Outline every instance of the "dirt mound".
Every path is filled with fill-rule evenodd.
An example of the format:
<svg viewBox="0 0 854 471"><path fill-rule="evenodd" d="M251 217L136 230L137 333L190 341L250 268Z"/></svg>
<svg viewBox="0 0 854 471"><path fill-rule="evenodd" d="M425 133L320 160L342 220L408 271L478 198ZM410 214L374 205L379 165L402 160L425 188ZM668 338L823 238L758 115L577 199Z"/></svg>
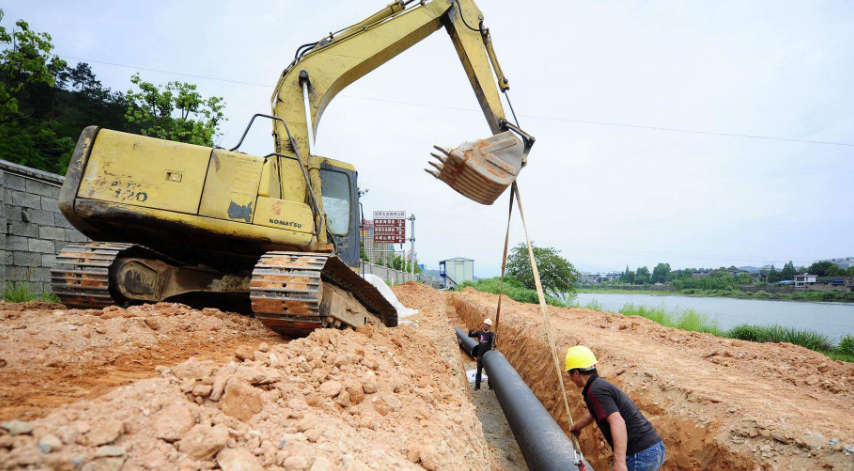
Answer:
<svg viewBox="0 0 854 471"><path fill-rule="evenodd" d="M214 309L195 310L180 304L165 303L124 308L112 307L101 310L70 310L59 304L30 302L20 304L0 303L0 420L15 418L29 419L42 416L58 406L88 396L102 394L113 387L156 375L155 366L176 364L193 356L225 362L233 358L233 350L238 345L256 346L262 342L272 344L284 342L282 338L251 318Z"/></svg>
<svg viewBox="0 0 854 471"><path fill-rule="evenodd" d="M417 309L422 311L445 314L445 296L436 290L428 286L412 282L407 282L391 288L400 301L407 307Z"/></svg>
<svg viewBox="0 0 854 471"><path fill-rule="evenodd" d="M325 329L286 344L237 349L234 355L244 361L219 366L214 362L193 359L170 368L159 368L161 376L116 389L101 397L65 405L47 417L27 423L4 424L8 430L0 429L0 465L11 470L46 465L57 469L192 470L220 468L226 471L268 469L272 470L463 469L490 469L482 429L464 392L467 388L457 374L459 355L450 363L445 351L456 348L453 338L437 346L430 338L444 339L450 328L444 315L426 312L412 318L414 324L391 329L360 328L358 332Z"/></svg>
<svg viewBox="0 0 854 471"><path fill-rule="evenodd" d="M642 318L587 310L549 308L560 351L577 344L589 345L597 354L601 374L628 393L665 439L668 457L664 470L718 469L723 470L749 470L854 469L854 423L849 416L854 406L854 364L834 361L818 353L790 344L758 344L667 328ZM562 427L567 424L538 306L503 300L498 346ZM469 291L452 295L448 306L469 326L477 326L485 316L493 317L498 296ZM592 426L582 434L582 447L595 469L609 469L610 450L598 431ZM584 408L579 392L567 379L573 416L579 418Z"/></svg>

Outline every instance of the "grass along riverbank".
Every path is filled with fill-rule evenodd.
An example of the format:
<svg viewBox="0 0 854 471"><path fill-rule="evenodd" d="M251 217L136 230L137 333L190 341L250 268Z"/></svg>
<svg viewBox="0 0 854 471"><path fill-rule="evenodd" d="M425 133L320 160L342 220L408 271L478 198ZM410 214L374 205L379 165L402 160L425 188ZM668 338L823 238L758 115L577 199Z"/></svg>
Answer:
<svg viewBox="0 0 854 471"><path fill-rule="evenodd" d="M825 335L814 331L776 325L762 325L740 324L729 330L721 329L716 321L693 309L675 309L669 310L663 306L651 307L627 303L618 312L624 315L634 315L646 318L662 325L689 331L704 332L720 337L730 338L763 343L768 342L776 343L787 342L822 353L835 360L854 362L854 335L845 335L837 346ZM596 310L602 310L597 300L593 300L585 306L574 305L577 307L583 307Z"/></svg>
<svg viewBox="0 0 854 471"><path fill-rule="evenodd" d="M505 295L514 300L520 302L535 304L539 303L537 292L534 290L525 288L521 283L512 278L505 278L503 291ZM467 281L457 286L456 290L461 291L468 287L472 287L478 291L494 294L499 294L500 283L501 283L500 277L494 277L496 278L480 279L475 282ZM568 304L557 298L546 294L546 300L547 304L558 307L568 307Z"/></svg>
<svg viewBox="0 0 854 471"><path fill-rule="evenodd" d="M627 303L618 312L624 315L634 315L646 318L664 326L690 331L708 333L716 336L756 342L786 342L801 346L822 353L835 360L854 362L854 335L846 335L837 346L825 335L817 332L775 325L764 326L741 324L729 330L721 329L716 321L712 320L706 315L695 310L678 308L669 310L664 306L652 307ZM527 289L514 279L505 279L504 294L515 301L534 304L539 303L536 291ZM456 290L460 291L470 286L479 291L495 294L499 294L500 278L492 278L459 284ZM582 306L577 301L573 304L569 304L555 297L546 295L548 305L559 307L581 307L593 310L604 310L600 303L594 299ZM579 292L605 292L605 290L583 290ZM640 293L638 291L610 290L616 292ZM661 294L650 290L651 294Z"/></svg>
<svg viewBox="0 0 854 471"><path fill-rule="evenodd" d="M717 297L740 299L774 300L791 301L822 302L849 302L854 303L854 292L828 291L806 291L791 293L776 293L761 291L750 293L735 289L726 290L722 289L716 290L688 289L669 291L645 290L632 290L609 288L579 288L578 293L599 294L639 294L661 296Z"/></svg>

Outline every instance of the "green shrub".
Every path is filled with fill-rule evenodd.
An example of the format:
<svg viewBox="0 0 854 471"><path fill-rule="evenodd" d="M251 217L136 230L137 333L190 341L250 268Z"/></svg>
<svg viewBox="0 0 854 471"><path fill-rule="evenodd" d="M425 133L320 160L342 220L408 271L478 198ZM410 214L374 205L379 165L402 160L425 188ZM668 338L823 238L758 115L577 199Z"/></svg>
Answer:
<svg viewBox="0 0 854 471"><path fill-rule="evenodd" d="M506 277L503 289L504 294L515 301L526 303L535 304L539 304L539 299L536 291L524 288L520 282L512 278ZM494 277L496 278L480 279L476 282L472 282L468 281L460 284L456 289L460 292L467 287L471 287L478 291L495 294L499 294L501 281L500 277ZM545 294L547 304L558 307L567 307L567 304L558 298Z"/></svg>
<svg viewBox="0 0 854 471"><path fill-rule="evenodd" d="M757 326L746 324L741 324L734 327L729 331L728 336L737 339L756 342L759 341L760 337L759 327Z"/></svg>
<svg viewBox="0 0 854 471"><path fill-rule="evenodd" d="M854 357L854 335L848 334L843 337L840 341L837 347L836 352L840 354Z"/></svg>
<svg viewBox="0 0 854 471"><path fill-rule="evenodd" d="M772 294L765 291L759 291L753 294L753 297L757 299L770 299L774 296Z"/></svg>
<svg viewBox="0 0 854 471"><path fill-rule="evenodd" d="M787 342L820 352L833 352L836 348L826 335L813 331L799 329L792 327L784 327L779 325L759 326L743 324L730 330L727 335L733 338L758 342L770 342L774 343Z"/></svg>
<svg viewBox="0 0 854 471"><path fill-rule="evenodd" d="M20 303L32 301L40 301L60 303L61 301L54 294L39 294L35 292L30 284L22 282L8 282L2 292L2 297L3 301L14 303Z"/></svg>
<svg viewBox="0 0 854 471"><path fill-rule="evenodd" d="M595 299L593 299L585 306L587 309L599 311L603 310L603 306Z"/></svg>

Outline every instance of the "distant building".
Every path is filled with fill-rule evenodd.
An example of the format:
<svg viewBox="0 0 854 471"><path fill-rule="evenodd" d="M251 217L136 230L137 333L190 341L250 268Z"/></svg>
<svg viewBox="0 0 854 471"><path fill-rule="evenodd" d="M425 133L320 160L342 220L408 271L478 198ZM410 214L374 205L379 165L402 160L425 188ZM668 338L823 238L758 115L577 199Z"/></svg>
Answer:
<svg viewBox="0 0 854 471"><path fill-rule="evenodd" d="M838 258L822 260L819 260L819 262L830 262L836 265L841 268L846 270L852 266L854 266L854 257L848 257L844 258Z"/></svg>
<svg viewBox="0 0 854 471"><path fill-rule="evenodd" d="M707 277L711 274L711 270L699 270L701 271L696 271L692 272L692 275L691 275L693 279L699 279Z"/></svg>
<svg viewBox="0 0 854 471"><path fill-rule="evenodd" d="M799 273L795 275L794 281L796 288L804 288L808 286L816 283L817 279L817 275L804 273Z"/></svg>
<svg viewBox="0 0 854 471"><path fill-rule="evenodd" d="M591 272L580 272L580 276L579 279L580 283L585 284L591 284L598 283L600 279L599 274L595 274Z"/></svg>
<svg viewBox="0 0 854 471"><path fill-rule="evenodd" d="M456 258L444 260L439 262L439 267L440 277L442 284L445 288L456 288L456 286L466 281L474 281L473 268L474 260L458 257Z"/></svg>

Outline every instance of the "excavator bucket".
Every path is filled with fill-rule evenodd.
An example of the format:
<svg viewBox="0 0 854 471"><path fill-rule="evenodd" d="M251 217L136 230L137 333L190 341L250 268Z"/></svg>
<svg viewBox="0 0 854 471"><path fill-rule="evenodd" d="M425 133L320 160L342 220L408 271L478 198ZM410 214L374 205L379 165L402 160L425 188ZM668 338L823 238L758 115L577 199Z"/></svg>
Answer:
<svg viewBox="0 0 854 471"><path fill-rule="evenodd" d="M481 204L490 205L515 181L526 160L525 146L520 138L511 132L507 131L485 139L464 143L458 147L450 150L438 146L434 146L441 154L431 153L439 162L429 161L435 170L428 169L424 170L438 179L446 183L459 193Z"/></svg>

